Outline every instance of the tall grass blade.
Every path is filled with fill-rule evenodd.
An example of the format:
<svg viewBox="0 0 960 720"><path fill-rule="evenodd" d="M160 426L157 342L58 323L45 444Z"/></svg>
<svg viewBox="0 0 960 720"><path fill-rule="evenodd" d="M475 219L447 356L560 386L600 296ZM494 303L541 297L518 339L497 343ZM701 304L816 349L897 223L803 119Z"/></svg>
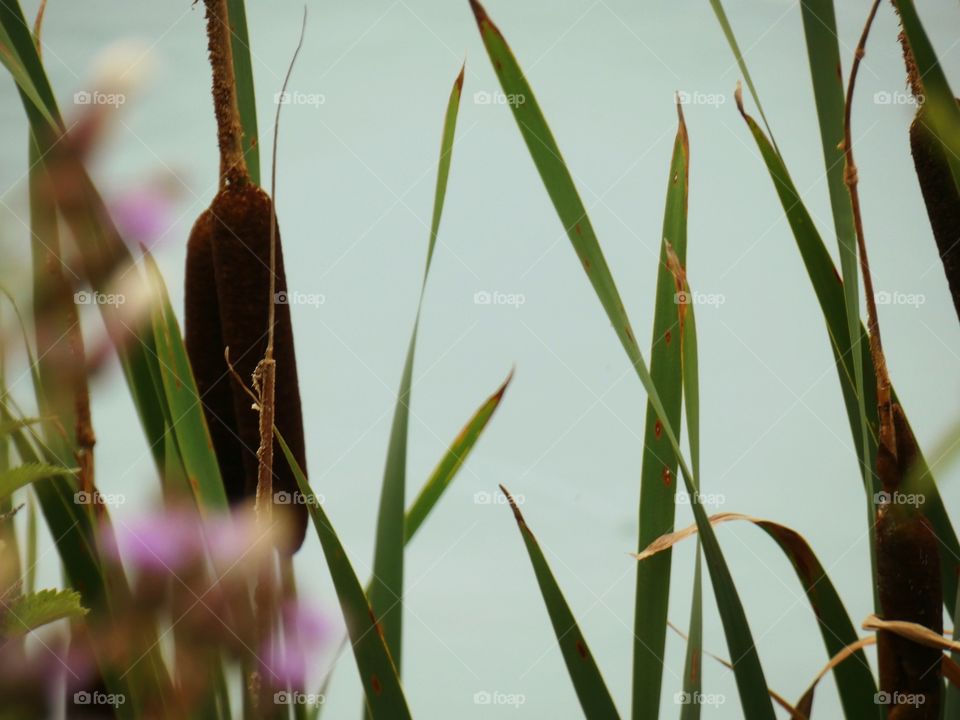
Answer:
<svg viewBox="0 0 960 720"><path fill-rule="evenodd" d="M844 133L845 95L841 71L842 67L833 0L802 0L801 13L819 123L822 149L841 266L847 333L839 337L842 356L852 355L855 340L859 340L859 284L857 251L852 204L844 179L845 160L842 145ZM859 460L861 473L867 492L866 504L867 526L872 527L876 507L873 498L879 487L874 471L875 447L871 447L864 398L864 379L862 362L853 362L854 390L857 401L858 423L854 431L859 437ZM869 542L874 593L874 606L878 609L876 541L872 532Z"/></svg>
<svg viewBox="0 0 960 720"><path fill-rule="evenodd" d="M383 630L387 645L399 671L401 662L402 620L402 605L404 565L406 462L409 410L415 348L423 299L439 228L448 179L465 68L462 68L452 87L447 105L442 134L433 212L424 276L414 326L407 353L397 400L389 442L377 526L373 571L374 577L369 601Z"/></svg>
<svg viewBox="0 0 960 720"><path fill-rule="evenodd" d="M562 655L585 716L589 720L618 719L619 714L576 620L560 588L534 535L527 525L515 501L505 487L501 485L501 489L509 502L535 572L536 578L560 647Z"/></svg>
<svg viewBox="0 0 960 720"><path fill-rule="evenodd" d="M280 434L275 431L279 445L296 478L321 544L340 604L367 701L367 708L373 720L405 720L411 717L400 683L399 675L384 640L381 628L375 617L344 548L292 453Z"/></svg>
<svg viewBox="0 0 960 720"><path fill-rule="evenodd" d="M671 424L639 348L617 289L572 178L532 91L510 48L479 2L470 0L481 36L504 92L508 96L524 98L524 103L511 103L511 109L533 160L564 227L599 298L663 426L663 430L676 457L688 493L693 498L698 495L698 486L680 451L678 437ZM748 720L775 717L772 704L764 689L767 685L744 611L725 560L701 505L695 500L691 506L701 530L703 547L729 649L735 660L735 673L743 711Z"/></svg>
<svg viewBox="0 0 960 720"><path fill-rule="evenodd" d="M216 457L178 322L174 314L164 282L153 257L145 251L144 256L144 269L154 305L151 314L156 352L156 365L159 372L170 417L170 431L186 474L186 478L200 508L205 511L227 508L227 498Z"/></svg>
<svg viewBox="0 0 960 720"><path fill-rule="evenodd" d="M664 553L648 564L637 564L633 650L633 718L655 717L660 705L671 571L671 553ZM640 488L638 550L644 548L656 537L672 531L674 526L677 461L663 434L659 418L652 404L647 402ZM667 244L661 243L650 359L650 375L659 392L670 423L679 431L681 426L682 376L681 342L679 338L677 303L678 297L673 276L667 265ZM689 172L689 144L682 113L678 104L679 123L669 171L662 234L662 238L671 244L680 262L686 264Z"/></svg>

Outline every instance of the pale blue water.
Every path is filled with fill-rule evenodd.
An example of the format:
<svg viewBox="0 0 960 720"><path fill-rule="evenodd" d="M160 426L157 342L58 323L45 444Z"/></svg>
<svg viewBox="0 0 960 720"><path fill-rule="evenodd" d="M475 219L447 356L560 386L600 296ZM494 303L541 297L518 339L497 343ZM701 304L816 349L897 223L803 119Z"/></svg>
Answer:
<svg viewBox="0 0 960 720"><path fill-rule="evenodd" d="M445 213L424 308L415 374L408 474L411 498L464 420L516 365L515 382L475 453L408 551L404 681L417 718L575 718L581 715L512 516L503 505L474 502L501 482L518 494L622 711L629 713L634 546L645 397L561 229L507 107L482 102L498 88L466 2L379 0L362 3L311 2L306 44L290 88L324 101L286 107L280 143L278 205L291 290L325 296L323 304L294 306L311 476L360 575L367 576L389 424L420 285L444 104L464 56L468 67ZM862 491L822 318L773 188L731 97L739 73L707 3L633 3L623 0L510 3L492 0L486 5L525 68L577 181L643 347L648 346L663 202L676 119L672 93L680 89L707 103L686 106L692 154L688 273L693 288L725 299L699 311L704 492L722 494L725 509L776 519L807 535L858 623L872 610ZM50 3L44 30L46 64L65 110L100 48L133 35L146 41L154 74L124 108L93 169L107 195L170 172L179 191L173 223L156 252L179 311L185 239L194 218L212 197L217 167L201 4ZM903 72L892 11L883 3L860 78L854 122L867 236L878 289L925 295L922 306L886 305L880 310L891 373L924 448L931 451L955 421L960 377L960 335L912 171L907 140L910 107L874 102L875 94L903 92ZM789 168L831 250L835 246L797 2L728 2L728 9ZM796 700L825 661L819 632L792 570L766 536L752 527L729 525L717 531L745 604L771 688ZM116 372L94 385L101 490L129 496L117 517L143 509L158 486L122 382ZM0 232L4 282L26 293L26 270L25 120L9 79L0 80ZM272 126L273 102L298 33L301 4L250 2L249 11L262 130ZM922 4L924 20L955 89L960 83L956 4L940 0ZM328 697L327 718L355 717L361 692L351 658L343 658ZM301 588L337 610L319 546L312 538L298 558ZM671 620L686 627L692 574L692 544L675 551ZM704 717L740 717L732 674L707 659L704 690L726 700ZM675 717L684 644L670 636L663 694L664 717ZM837 3L846 69L868 4ZM727 655L711 594L705 597L705 646ZM832 680L824 681L815 705L824 718L840 713ZM523 296L521 305L475 305L474 294L486 291ZM956 469L939 477L949 509L960 503ZM40 575L47 585L60 582L55 553L46 553ZM477 692L504 702L520 694L522 705L476 704Z"/></svg>

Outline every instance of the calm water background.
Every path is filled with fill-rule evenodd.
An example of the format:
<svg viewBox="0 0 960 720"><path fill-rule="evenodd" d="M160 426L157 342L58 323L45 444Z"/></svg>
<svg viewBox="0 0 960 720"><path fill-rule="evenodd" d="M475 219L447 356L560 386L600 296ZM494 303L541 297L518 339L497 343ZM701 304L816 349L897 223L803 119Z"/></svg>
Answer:
<svg viewBox="0 0 960 720"><path fill-rule="evenodd" d="M639 473L646 398L567 241L506 106L481 102L498 88L466 1L369 0L361 3L311 2L306 44L289 88L324 102L286 108L280 142L278 204L290 290L324 296L323 305L293 307L311 475L361 577L369 573L378 498L390 421L420 286L444 104L464 56L467 74L444 218L423 312L412 405L408 481L411 497L470 413L516 365L515 381L483 440L407 553L404 684L417 717L577 718L581 715L513 519L505 506L476 502L502 482L525 499L524 508L623 712L629 712L632 610ZM491 2L487 6L525 68L577 181L641 342L648 349L663 203L676 120L673 92L719 96L724 101L686 106L692 153L688 269L695 290L723 295L724 304L699 310L704 491L722 496L722 508L783 521L808 536L857 623L872 610L861 484L823 321L779 203L731 95L739 74L707 2L637 3L618 0ZM156 254L180 311L185 241L193 220L213 197L217 167L201 3L51 2L44 30L46 64L66 113L99 50L130 36L146 42L153 73L122 110L92 169L107 196L164 176L179 193ZM892 11L885 2L873 32L858 90L854 122L867 236L878 289L924 295L923 305L880 307L890 370L924 448L930 452L955 421L960 385L960 334L912 170L906 131L913 111L908 105L876 103L875 93L903 93L903 72ZM789 168L830 248L835 249L798 3L779 0L730 1L727 6ZM751 622L770 687L795 700L826 659L815 621L789 565L764 535L749 526L727 526L718 531ZM156 496L157 480L124 385L115 368L94 385L98 478L102 491L127 495L115 514L120 521L143 511ZM3 282L28 297L25 121L11 81L0 80L0 234ZM272 127L273 99L297 38L302 4L249 2L261 129ZM954 2L922 2L923 19L955 88L960 82L959 17ZM297 559L301 589L338 612L318 543L311 538ZM342 659L329 695L327 717L354 717L361 693L352 659ZM693 544L676 550L670 619L687 626ZM726 698L705 717L740 717L732 673L706 659L705 690ZM869 3L837 3L845 73ZM663 695L664 716L674 716L685 645L670 635ZM707 586L705 646L725 656L723 633ZM60 582L55 552L46 537L40 579L50 586ZM827 718L840 713L833 682L824 681L816 705ZM520 707L477 705L475 693L522 694ZM520 306L475 304L475 292L520 294ZM948 507L959 507L957 470L939 476ZM91 313L86 330L97 336L99 320ZM688 508L679 508L678 525L692 521Z"/></svg>

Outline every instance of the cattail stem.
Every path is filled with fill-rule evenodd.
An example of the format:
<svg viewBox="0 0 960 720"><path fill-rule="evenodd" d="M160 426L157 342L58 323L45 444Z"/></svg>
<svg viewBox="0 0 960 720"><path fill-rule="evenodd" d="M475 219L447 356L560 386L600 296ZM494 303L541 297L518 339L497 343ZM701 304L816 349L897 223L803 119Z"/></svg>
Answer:
<svg viewBox="0 0 960 720"><path fill-rule="evenodd" d="M891 395L890 382L882 346L874 290L867 251L858 190L858 173L854 158L851 126L852 104L857 76L865 51L866 41L879 7L880 0L874 0L855 52L846 95L844 122L844 138L843 145L845 161L844 179L850 195L854 222L867 305L869 339L872 358L876 369L878 405L882 408L889 407ZM883 420L881 416L881 436L883 433ZM892 417L887 424L892 429Z"/></svg>
<svg viewBox="0 0 960 720"><path fill-rule="evenodd" d="M226 0L205 0L209 57L213 73L213 97L220 154L220 186L249 182L249 177L242 145L243 131L238 107L232 55L231 34Z"/></svg>

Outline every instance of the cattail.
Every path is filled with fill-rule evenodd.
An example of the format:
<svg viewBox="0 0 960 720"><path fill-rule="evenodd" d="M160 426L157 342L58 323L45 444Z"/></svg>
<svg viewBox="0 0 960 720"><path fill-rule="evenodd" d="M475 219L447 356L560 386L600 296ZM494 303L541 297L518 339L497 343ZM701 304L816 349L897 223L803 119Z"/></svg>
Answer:
<svg viewBox="0 0 960 720"><path fill-rule="evenodd" d="M279 232L275 233L275 276L274 297L270 297L271 225L274 215L271 198L249 180L241 144L242 132L237 108L226 6L224 0L206 0L209 52L213 75L213 95L220 153L220 188L210 208L197 219L188 242L185 297L186 343L228 497L233 502L254 497L257 489L260 437L258 414L243 382L250 382L268 347L270 303L275 303L274 356L276 363L276 396L274 421L301 467L305 469L305 449L295 356ZM277 506L292 518L293 529L284 549L292 553L302 544L307 522L306 506L288 501L299 496L296 480L274 442L273 496L287 500ZM223 355L228 347L233 374Z"/></svg>
<svg viewBox="0 0 960 720"><path fill-rule="evenodd" d="M951 172L944 145L930 126L921 76L906 34L901 30L899 37L907 74L907 84L917 106L917 111L909 130L910 145L916 173L937 247L943 265L956 312L960 317L960 195Z"/></svg>
<svg viewBox="0 0 960 720"><path fill-rule="evenodd" d="M926 108L921 104L909 130L911 151L917 176L936 244L941 259L956 312L960 318L960 194L952 176L944 147L928 124Z"/></svg>
<svg viewBox="0 0 960 720"><path fill-rule="evenodd" d="M878 449L877 471L885 496L894 500L880 505L877 511L875 532L877 556L878 596L884 619L913 622L943 634L942 587L938 539L927 519L918 508L898 501L899 491L912 471L919 452L916 441L900 405L891 403L896 451L882 444ZM941 650L925 646L886 630L879 630L877 635L880 688L895 698L907 698L889 713L891 718L939 718L941 699ZM909 698L921 698L911 704Z"/></svg>

